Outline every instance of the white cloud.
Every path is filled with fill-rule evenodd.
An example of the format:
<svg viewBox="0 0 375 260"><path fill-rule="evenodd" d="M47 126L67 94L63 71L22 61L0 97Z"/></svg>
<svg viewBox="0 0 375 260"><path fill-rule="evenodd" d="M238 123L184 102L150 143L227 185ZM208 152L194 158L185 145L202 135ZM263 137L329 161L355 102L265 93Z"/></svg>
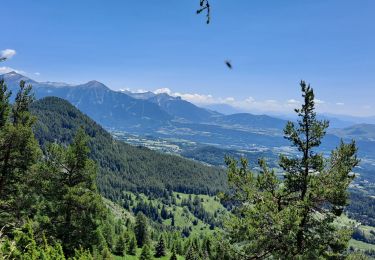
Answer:
<svg viewBox="0 0 375 260"><path fill-rule="evenodd" d="M323 104L326 102L322 101L324 100L314 99L314 102L317 104Z"/></svg>
<svg viewBox="0 0 375 260"><path fill-rule="evenodd" d="M255 99L253 97L249 97L245 99L246 104L247 103L251 103L255 102Z"/></svg>
<svg viewBox="0 0 375 260"><path fill-rule="evenodd" d="M293 99L289 99L288 101L287 99L287 104L292 105L296 105L300 104L300 101Z"/></svg>
<svg viewBox="0 0 375 260"><path fill-rule="evenodd" d="M176 97L179 96L183 99L196 104L201 105L207 105L217 103L217 102L213 97L212 95L207 95L192 93L171 93L171 95Z"/></svg>
<svg viewBox="0 0 375 260"><path fill-rule="evenodd" d="M27 74L23 71L14 69L15 68L8 67L2 66L4 67L0 67L0 74L3 74L8 73L13 71L20 74Z"/></svg>
<svg viewBox="0 0 375 260"><path fill-rule="evenodd" d="M161 88L156 90L155 89L154 93L157 94L165 93L169 95L172 95L172 91L168 88Z"/></svg>
<svg viewBox="0 0 375 260"><path fill-rule="evenodd" d="M336 105L339 106L344 106L345 104L341 102L337 102Z"/></svg>
<svg viewBox="0 0 375 260"><path fill-rule="evenodd" d="M232 97L226 97L225 100L226 102L231 103L235 102L235 99Z"/></svg>
<svg viewBox="0 0 375 260"><path fill-rule="evenodd" d="M34 75L39 76L40 76L40 73L39 72L35 72Z"/></svg>
<svg viewBox="0 0 375 260"><path fill-rule="evenodd" d="M12 49L4 49L6 50L2 50L0 53L0 57L10 59L8 58L12 58L15 54L16 56L16 51Z"/></svg>

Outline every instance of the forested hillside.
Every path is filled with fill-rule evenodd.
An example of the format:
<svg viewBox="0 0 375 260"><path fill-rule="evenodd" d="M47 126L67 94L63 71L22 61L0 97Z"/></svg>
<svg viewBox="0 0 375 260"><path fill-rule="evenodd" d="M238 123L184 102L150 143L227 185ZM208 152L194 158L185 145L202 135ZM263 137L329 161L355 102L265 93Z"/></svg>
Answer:
<svg viewBox="0 0 375 260"><path fill-rule="evenodd" d="M9 103L10 94L4 82L0 80L0 144L4 152L0 158L1 187L0 192L0 223L3 227L0 237L0 256L28 259L109 259L126 255L133 259L166 258L177 259L177 255L184 255L186 259L242 259L243 254L262 259L276 255L288 258L294 254L313 259L321 254L327 257L345 257L360 249L369 255L374 255L371 244L374 240L373 229L342 217L348 202L348 188L354 177L351 170L358 164L356 143L340 144L323 166L323 155L314 153L313 147L318 147L329 122L317 120L314 111L314 95L312 89L301 82L303 94L307 97L301 110L296 110L301 118L297 126L290 121L285 128L285 136L304 153L303 157L295 158L281 155L280 164L286 178L280 178L261 159L256 173L249 169L247 160L242 158L239 164L234 158L227 158L228 182L224 171L176 156L167 155L141 147L135 147L116 140L99 125L66 101L55 97L49 97L33 102L31 87L22 82L13 105ZM351 214L361 221L362 215ZM208 196L220 193L220 197ZM354 240L350 240L354 228ZM109 199L103 199L98 192Z"/></svg>
<svg viewBox="0 0 375 260"><path fill-rule="evenodd" d="M226 172L218 168L205 166L200 163L180 157L160 153L141 147L135 147L114 139L103 128L66 101L56 97L47 97L32 104L31 111L38 119L34 129L36 137L42 145L48 142L69 143L77 129L82 126L90 137L89 143L91 151L90 157L99 164L98 186L103 195L115 201L122 198L124 190L148 193L161 193L166 189L174 191L189 193L215 194L226 189Z"/></svg>

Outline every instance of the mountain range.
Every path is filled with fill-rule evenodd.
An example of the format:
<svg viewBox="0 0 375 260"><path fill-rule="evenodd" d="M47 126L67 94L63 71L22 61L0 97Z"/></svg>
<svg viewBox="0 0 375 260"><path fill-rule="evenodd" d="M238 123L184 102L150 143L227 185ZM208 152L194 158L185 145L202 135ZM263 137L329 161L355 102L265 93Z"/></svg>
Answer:
<svg viewBox="0 0 375 260"><path fill-rule="evenodd" d="M250 119L253 123L258 122L254 127L265 128L279 128L285 122L279 119L266 116L249 114L227 115L208 109L199 107L178 97L173 97L164 93L159 94L155 94L151 92L139 93L134 93L127 91L116 91L112 90L103 84L95 80L79 85L72 85L64 83L44 82L38 82L24 76L15 72L10 72L1 76L6 82L8 86L13 92L17 91L20 81L23 80L28 84L32 84L36 98L39 99L48 96L56 96L67 100L79 109L106 127L121 127L125 128L139 126L137 127L146 128L158 126L173 122L188 123L236 124L241 125L245 121L247 126Z"/></svg>
<svg viewBox="0 0 375 260"><path fill-rule="evenodd" d="M138 93L133 93L129 91L115 91L95 80L83 84L73 85L65 83L47 82L38 82L15 72L1 75L12 92L17 92L20 80L24 80L28 84L32 84L35 97L39 99L50 96L58 97L66 100L104 127L109 130L113 129L139 135L151 135L155 137L184 140L234 149L245 149L257 147L276 148L290 145L283 137L283 130L287 120L265 115L257 115L246 113L225 114L206 108L199 107L185 100L164 93L156 94L152 92ZM373 135L375 131L373 125L362 125L348 126L348 122L340 121L347 128L330 130L323 143L322 148L327 151L333 148L338 144L340 138L347 139L356 138L365 152L375 156ZM356 129L351 132L351 128Z"/></svg>

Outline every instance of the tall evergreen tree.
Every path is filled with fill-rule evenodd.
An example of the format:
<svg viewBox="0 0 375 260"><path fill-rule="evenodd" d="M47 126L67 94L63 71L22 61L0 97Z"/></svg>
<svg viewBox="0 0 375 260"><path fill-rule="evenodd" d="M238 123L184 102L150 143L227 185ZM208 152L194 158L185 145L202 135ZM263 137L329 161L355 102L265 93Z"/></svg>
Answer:
<svg viewBox="0 0 375 260"><path fill-rule="evenodd" d="M158 242L155 247L155 255L153 255L157 258L159 258L165 256L166 254L165 242L163 236L161 235Z"/></svg>
<svg viewBox="0 0 375 260"><path fill-rule="evenodd" d="M32 196L33 188L31 184L35 179L35 165L40 157L41 153L33 133L32 128L35 120L29 111L29 106L33 100L31 93L31 85L26 86L24 81L20 81L20 89L17 94L13 107L9 103L10 93L2 79L0 82L0 180L0 227L6 227L3 231L7 233L12 227L19 227L23 225L27 217L31 217L31 213L35 204L34 196Z"/></svg>
<svg viewBox="0 0 375 260"><path fill-rule="evenodd" d="M139 260L151 260L153 259L150 247L148 244L144 244L142 248L142 250L140 256L139 255Z"/></svg>
<svg viewBox="0 0 375 260"><path fill-rule="evenodd" d="M51 233L63 242L64 251L69 255L73 253L74 248L80 246L86 249L99 244L100 240L98 229L103 221L106 213L104 204L96 188L96 166L94 162L88 158L89 150L87 145L88 139L82 127L77 132L72 143L67 148L61 145L55 144L50 145L46 154L46 164L42 170L44 174L50 181L46 195L50 200L48 212L45 213L52 218L54 225L50 227Z"/></svg>
<svg viewBox="0 0 375 260"><path fill-rule="evenodd" d="M202 252L208 257L206 258L210 258L212 255L211 242L210 238L206 237L205 237L202 244Z"/></svg>
<svg viewBox="0 0 375 260"><path fill-rule="evenodd" d="M127 249L127 253L130 255L136 255L137 244L134 235L132 235L129 241Z"/></svg>
<svg viewBox="0 0 375 260"><path fill-rule="evenodd" d="M125 237L124 235L120 235L116 243L115 249L114 253L117 255L121 256L125 256L126 250L126 242Z"/></svg>
<svg viewBox="0 0 375 260"><path fill-rule="evenodd" d="M11 93L12 92L8 91L7 86L5 83L4 79L1 79L0 82L0 130L3 130L4 125L5 126L9 119L9 115L11 110L11 105L10 107L9 99L11 95Z"/></svg>
<svg viewBox="0 0 375 260"><path fill-rule="evenodd" d="M316 117L313 89L302 81L301 88L304 101L301 108L295 110L299 117L298 124L289 121L284 131L286 137L301 154L292 158L285 156L280 156L280 165L284 171L284 180L278 179L273 170L269 170L264 160L259 161L261 172L257 175L250 171L246 160L242 158L240 168L235 160L227 159L229 183L234 195L228 196L236 206L233 211L233 215L227 226L230 242L241 249L237 251L239 257L252 258L265 258L270 257L288 259L292 258L313 259L321 257L339 257L345 253L350 235L350 230L338 227L333 222L342 212L347 203L347 188L355 176L350 172L358 163L356 146L354 142L347 144L341 143L328 159L324 158L322 154L317 153L317 148L320 144L328 126L328 121L319 121Z"/></svg>
<svg viewBox="0 0 375 260"><path fill-rule="evenodd" d="M142 246L148 243L150 238L148 226L148 221L146 217L142 212L138 212L136 219L135 227L134 229L138 247L144 247Z"/></svg>
<svg viewBox="0 0 375 260"><path fill-rule="evenodd" d="M172 256L171 254L170 260L177 260L177 256L175 247L173 247L172 252Z"/></svg>
<svg viewBox="0 0 375 260"><path fill-rule="evenodd" d="M192 242L187 251L185 255L185 260L200 260L200 256L198 250L199 249L195 246L194 242Z"/></svg>

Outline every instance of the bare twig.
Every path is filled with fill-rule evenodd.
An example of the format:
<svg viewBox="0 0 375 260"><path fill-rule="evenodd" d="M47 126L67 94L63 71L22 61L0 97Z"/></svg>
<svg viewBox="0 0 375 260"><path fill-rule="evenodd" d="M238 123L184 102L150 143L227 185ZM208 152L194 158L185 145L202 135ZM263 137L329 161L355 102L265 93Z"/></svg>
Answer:
<svg viewBox="0 0 375 260"><path fill-rule="evenodd" d="M206 19L207 17L206 23L209 24L210 22L210 5L208 0L200 0L200 9L197 10L197 14L200 14L201 12L206 11Z"/></svg>

